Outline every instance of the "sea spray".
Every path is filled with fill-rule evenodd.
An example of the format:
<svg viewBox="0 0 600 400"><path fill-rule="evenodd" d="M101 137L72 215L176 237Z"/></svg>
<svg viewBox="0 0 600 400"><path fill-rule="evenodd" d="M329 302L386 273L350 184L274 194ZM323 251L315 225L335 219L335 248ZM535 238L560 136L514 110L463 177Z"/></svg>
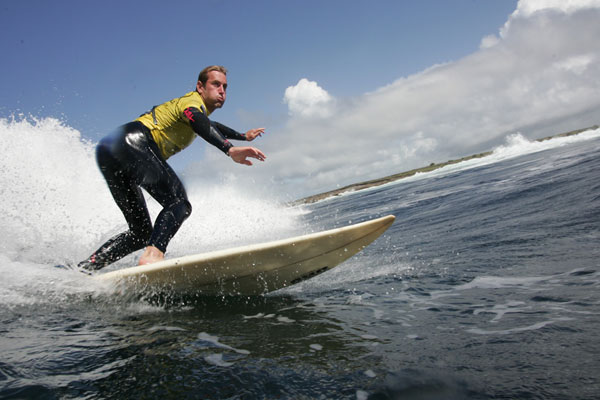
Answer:
<svg viewBox="0 0 600 400"><path fill-rule="evenodd" d="M306 233L306 229L301 222L301 217L304 213L303 209L287 207L265 196L261 197L240 191L226 181L220 184L209 184L196 181L186 182L188 189L188 195L193 208L192 214L184 224L169 246L169 252L175 255L182 255L227 248L234 246L251 244L293 236L297 234Z"/></svg>
<svg viewBox="0 0 600 400"><path fill-rule="evenodd" d="M98 290L86 276L54 268L54 264L73 264L86 257L98 248L105 240L127 228L124 218L112 198L95 160L95 143L83 139L80 132L54 118L36 119L0 119L0 137L6 149L0 161L0 205L4 220L0 227L0 272L3 277L0 287L0 299L5 302L28 303L60 298L79 291ZM194 211L168 247L167 256L172 257L277 239L306 232L300 217L305 212L300 208L290 208L270 199L267 194L260 196L242 191L226 179L215 183L183 179ZM107 269L121 268L135 264L137 253L126 258ZM151 197L146 194L151 217L155 218L161 208Z"/></svg>
<svg viewBox="0 0 600 400"><path fill-rule="evenodd" d="M79 250L98 236L93 227L103 230L116 222L114 218L107 220L100 211L110 206L110 195L94 161L93 144L82 140L79 132L52 118L31 121L0 119L0 137L6 148L0 162L1 207L4 216L0 231L4 240L0 246L0 251L14 260L45 262L83 255Z"/></svg>

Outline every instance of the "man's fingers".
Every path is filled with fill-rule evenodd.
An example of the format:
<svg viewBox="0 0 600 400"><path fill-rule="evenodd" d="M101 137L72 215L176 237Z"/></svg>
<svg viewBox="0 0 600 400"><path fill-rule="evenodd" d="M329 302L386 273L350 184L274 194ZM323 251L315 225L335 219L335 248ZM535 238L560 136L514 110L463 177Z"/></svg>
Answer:
<svg viewBox="0 0 600 400"><path fill-rule="evenodd" d="M254 140L257 136L262 136L262 132L263 134L265 130L265 128L255 128L257 129L252 129L247 132L246 134L247 140L252 141L250 140Z"/></svg>
<svg viewBox="0 0 600 400"><path fill-rule="evenodd" d="M248 156L255 158L261 161L263 161L267 158L266 157L263 152L255 148L250 148L252 152Z"/></svg>
<svg viewBox="0 0 600 400"><path fill-rule="evenodd" d="M232 147L229 151L229 155L235 162L247 165L253 165L251 161L247 159L248 157L257 159L261 161L265 161L266 157L261 151L253 147Z"/></svg>
<svg viewBox="0 0 600 400"><path fill-rule="evenodd" d="M267 158L266 157L265 154L261 151L257 149L256 150L257 152L260 157L260 160L263 161Z"/></svg>

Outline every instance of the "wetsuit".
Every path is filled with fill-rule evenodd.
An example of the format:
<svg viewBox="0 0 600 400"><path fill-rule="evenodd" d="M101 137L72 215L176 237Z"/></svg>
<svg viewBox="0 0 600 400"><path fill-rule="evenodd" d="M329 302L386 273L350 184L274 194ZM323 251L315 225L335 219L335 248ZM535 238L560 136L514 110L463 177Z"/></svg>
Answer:
<svg viewBox="0 0 600 400"><path fill-rule="evenodd" d="M126 219L129 229L110 239L87 259L79 263L79 267L94 270L99 269L135 251L148 246L154 246L164 253L169 242L186 218L190 215L192 208L182 183L170 166L166 163L166 159L189 145L198 135L227 154L232 145L227 139L246 140L245 135L223 125L209 120L208 113L200 95L196 92L191 92L185 95L155 107L132 122L122 126L99 142L96 151L97 163L108 184L113 197ZM163 209L159 214L153 228L141 187L162 205Z"/></svg>

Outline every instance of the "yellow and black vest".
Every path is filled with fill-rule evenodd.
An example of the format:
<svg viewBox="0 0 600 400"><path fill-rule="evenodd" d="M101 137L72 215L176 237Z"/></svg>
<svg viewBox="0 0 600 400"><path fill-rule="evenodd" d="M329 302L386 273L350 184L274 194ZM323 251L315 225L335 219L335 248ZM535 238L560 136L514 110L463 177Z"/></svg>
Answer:
<svg viewBox="0 0 600 400"><path fill-rule="evenodd" d="M206 109L203 99L197 91L194 91L154 107L148 112L135 119L143 124L149 129L165 160L190 145L197 136L189 122L184 116L184 110L190 107L196 108L207 116L210 114Z"/></svg>

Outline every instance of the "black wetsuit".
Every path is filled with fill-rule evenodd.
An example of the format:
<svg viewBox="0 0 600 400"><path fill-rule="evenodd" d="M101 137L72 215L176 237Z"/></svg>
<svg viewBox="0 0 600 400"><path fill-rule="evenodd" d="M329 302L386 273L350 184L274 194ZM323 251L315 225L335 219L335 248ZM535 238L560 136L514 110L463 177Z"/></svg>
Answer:
<svg viewBox="0 0 600 400"><path fill-rule="evenodd" d="M79 267L92 270L99 269L135 251L150 245L154 246L164 253L169 242L185 220L191 213L192 208L182 183L170 166L166 162L148 128L138 120L121 126L117 131L101 140L97 147L96 156L99 167L107 182L112 195L126 219L129 229L111 238L87 259L79 263ZM246 140L245 135L218 123L210 121L202 111L192 107L187 107L183 115L196 133L210 143L227 153L232 146L226 138L241 140ZM159 214L153 227L141 188L145 190L162 205L163 209Z"/></svg>

